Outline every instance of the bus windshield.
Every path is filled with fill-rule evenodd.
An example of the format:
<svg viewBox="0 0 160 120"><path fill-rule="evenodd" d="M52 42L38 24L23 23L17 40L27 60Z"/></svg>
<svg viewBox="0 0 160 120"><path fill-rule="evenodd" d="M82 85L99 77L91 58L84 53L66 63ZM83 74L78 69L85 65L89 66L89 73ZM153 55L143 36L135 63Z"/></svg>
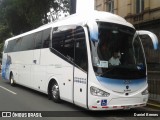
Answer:
<svg viewBox="0 0 160 120"><path fill-rule="evenodd" d="M91 40L91 49L93 66L96 76L105 77L116 79L138 79L146 77L146 65L143 48L142 49L142 44L137 34L136 33L135 29L122 25L110 23L101 22L97 22L99 34L98 35L98 42L95 42Z"/></svg>

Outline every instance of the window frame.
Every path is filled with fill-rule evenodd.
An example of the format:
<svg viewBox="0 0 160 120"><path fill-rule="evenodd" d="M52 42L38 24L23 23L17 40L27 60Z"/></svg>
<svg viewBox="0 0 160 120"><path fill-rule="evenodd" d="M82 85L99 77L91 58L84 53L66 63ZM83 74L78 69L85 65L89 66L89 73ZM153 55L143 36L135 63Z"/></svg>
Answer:
<svg viewBox="0 0 160 120"><path fill-rule="evenodd" d="M49 45L46 47L44 48L50 48L51 46L51 39L52 33L51 35L52 31L52 27L49 27L42 30L39 30L39 31L28 34L14 39L8 41L6 45L4 45L5 47L5 49L3 49L4 53L18 52L25 51L40 49L44 49L43 44L43 35L45 31L45 30L49 29L50 30L48 38L49 40ZM32 38L33 42L32 48L30 49L26 49L22 48L22 42L26 42L28 40L32 40L27 38ZM40 35L41 43L40 47L36 48L36 40L37 40L36 38L39 33ZM16 45L16 41L19 40L20 40L20 44L19 49L15 49ZM12 46L12 48L8 48L11 46ZM22 40L25 39L24 41ZM11 45L12 44L14 45Z"/></svg>
<svg viewBox="0 0 160 120"><path fill-rule="evenodd" d="M34 33L32 33L24 36L21 38L21 46L20 46L20 50L17 51L29 51L29 50L34 50L35 49L35 39L34 39ZM33 43L29 45L32 45L32 48L28 48L29 44L27 44L27 47L25 46L25 44L23 44L23 41L24 43L28 43L28 41ZM31 40L30 38L32 38ZM22 45L24 45L22 46ZM24 46L25 46L25 47ZM25 49L24 48L25 48Z"/></svg>
<svg viewBox="0 0 160 120"><path fill-rule="evenodd" d="M114 0L109 0L106 5L107 5L107 7L108 9L107 8L108 12L113 13L114 13Z"/></svg>
<svg viewBox="0 0 160 120"><path fill-rule="evenodd" d="M51 49L51 53L52 52L58 56L71 64L85 72L89 71L88 70L88 60L87 45L86 39L87 39L85 30L83 26L75 25L66 25L64 26L56 27L53 28L52 33L52 45L50 51ZM54 38L54 33L55 35L56 33L58 37L59 35L57 34L60 34L62 34L66 26L68 26L73 27L71 36L73 36L69 39L72 39L73 43L73 59L72 57L68 57L62 53L58 49L54 48L54 45L57 46L55 45L57 44L53 44ZM76 51L78 47L76 46L78 42L79 45L78 45L80 49L80 45L83 45L80 42L82 41L82 39L84 43L85 41L85 46L86 50L85 48L86 55L85 53L86 59L86 69L85 67L83 68L80 64L76 63L76 58L74 58L78 55L76 55ZM83 28L81 29L77 28L79 27ZM57 33L60 31L62 32L62 33ZM81 35L84 35L82 38ZM56 43L58 44L57 40ZM66 29L68 30L70 30L70 29ZM62 29L60 29L61 27ZM56 35L55 37L56 39ZM84 37L84 41L83 39ZM82 64L82 61L81 62Z"/></svg>
<svg viewBox="0 0 160 120"><path fill-rule="evenodd" d="M41 49L50 48L51 46L51 42L52 38L51 40L52 32L52 27L48 27L50 28L47 28L41 31L42 33L41 39L42 43ZM44 39L44 37L45 31L46 33L49 29L49 35L47 39L45 40ZM46 40L49 41L48 44L48 46L46 47L44 47L44 40L45 42Z"/></svg>

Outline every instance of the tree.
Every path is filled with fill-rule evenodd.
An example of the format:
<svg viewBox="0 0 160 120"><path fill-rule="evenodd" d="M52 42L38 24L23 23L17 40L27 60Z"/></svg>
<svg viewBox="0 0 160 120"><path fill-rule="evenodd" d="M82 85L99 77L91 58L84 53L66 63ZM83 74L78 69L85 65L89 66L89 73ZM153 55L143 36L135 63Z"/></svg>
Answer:
<svg viewBox="0 0 160 120"><path fill-rule="evenodd" d="M50 11L51 7L56 15L57 16L58 16L59 11L61 11L65 12L69 11L69 1L71 0L0 0L0 52L2 49L2 47L5 40L10 37L16 35L20 34L25 32L36 28L46 23L48 23L47 14ZM55 18L59 18L57 17L55 17ZM1 54L0 56L1 58Z"/></svg>
<svg viewBox="0 0 160 120"><path fill-rule="evenodd" d="M2 20L2 24L3 23L8 26L8 27L13 35L16 35L36 28L42 25L43 24L48 23L47 14L50 10L51 7L55 12L56 13L61 10L65 12L68 11L69 11L69 0L0 0L0 11L4 14L0 14L0 18L4 19Z"/></svg>

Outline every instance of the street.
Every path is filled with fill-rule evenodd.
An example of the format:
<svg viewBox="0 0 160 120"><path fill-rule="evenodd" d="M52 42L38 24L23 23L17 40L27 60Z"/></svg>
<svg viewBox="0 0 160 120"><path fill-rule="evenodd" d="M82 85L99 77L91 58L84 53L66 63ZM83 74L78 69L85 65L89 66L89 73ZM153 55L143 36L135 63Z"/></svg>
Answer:
<svg viewBox="0 0 160 120"><path fill-rule="evenodd" d="M40 112L45 111L43 112L48 111L48 115L49 113L51 115L53 112L53 116L48 117L47 119L66 119L70 120L75 119L81 120L79 119L96 120L100 120L104 119L109 120L126 120L130 119L137 120L137 119L144 120L148 119L149 120L157 120L160 118L158 117L135 117L131 114L137 113L135 114L142 113L146 113L150 111L153 111L153 109L147 108L146 107L129 110L106 111L100 112L89 112L77 106L67 102L63 101L61 101L63 102L58 104L53 102L52 100L48 100L47 95L43 94L38 92L19 85L14 86L16 87L9 86L11 85L7 82L1 80L1 77L0 79L0 110L1 112L10 111L18 111L22 113L25 111L29 112L30 111ZM15 120L18 118L11 118L9 119ZM75 112L75 111L79 111L80 112ZM43 113L42 112L42 117L43 117ZM128 118L128 117L132 117L133 118ZM44 118L40 118L43 119L45 119ZM53 117L55 118L50 118Z"/></svg>

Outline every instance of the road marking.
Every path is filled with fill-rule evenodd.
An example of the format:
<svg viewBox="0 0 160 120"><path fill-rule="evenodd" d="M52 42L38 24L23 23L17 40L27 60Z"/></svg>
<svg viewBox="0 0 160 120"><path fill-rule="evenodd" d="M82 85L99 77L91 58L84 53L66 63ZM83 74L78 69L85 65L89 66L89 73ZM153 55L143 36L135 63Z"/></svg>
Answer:
<svg viewBox="0 0 160 120"><path fill-rule="evenodd" d="M0 88L1 88L15 95L18 94L2 86L0 86Z"/></svg>

